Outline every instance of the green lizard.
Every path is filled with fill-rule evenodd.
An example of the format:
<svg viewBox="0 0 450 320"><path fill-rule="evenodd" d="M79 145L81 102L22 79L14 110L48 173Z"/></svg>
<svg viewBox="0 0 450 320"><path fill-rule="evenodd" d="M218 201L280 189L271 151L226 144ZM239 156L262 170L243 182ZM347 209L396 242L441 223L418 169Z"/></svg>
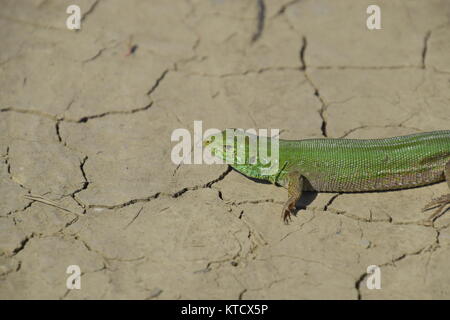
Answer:
<svg viewBox="0 0 450 320"><path fill-rule="evenodd" d="M235 129L233 137L226 137L225 131L208 137L203 142L203 146L208 147L215 158L225 161L228 154L233 158L232 168L249 177L265 180L288 189L288 198L282 210L282 218L287 224L303 191L332 192L364 192L403 189L427 185L446 180L450 188L450 131L438 131L381 139L369 139L365 140L324 138L299 140L279 140L278 169L270 175L262 175L262 169L269 166L267 159L261 159L260 154L263 147L258 147L259 160L251 159L249 146L251 142L259 141L260 137ZM432 201L424 207L423 211L438 207L436 211L425 220L426 224L430 224L443 213L445 206L450 203L450 193ZM265 152L267 153L273 140L269 138Z"/></svg>

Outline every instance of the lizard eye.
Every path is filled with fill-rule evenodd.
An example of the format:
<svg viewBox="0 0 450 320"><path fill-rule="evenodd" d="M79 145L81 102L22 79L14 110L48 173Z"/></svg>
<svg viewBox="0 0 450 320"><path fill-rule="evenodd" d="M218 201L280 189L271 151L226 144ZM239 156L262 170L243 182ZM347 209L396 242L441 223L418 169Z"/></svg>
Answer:
<svg viewBox="0 0 450 320"><path fill-rule="evenodd" d="M213 142L214 138L215 137L210 137L206 139L204 144L206 145L204 146L207 146L211 144Z"/></svg>

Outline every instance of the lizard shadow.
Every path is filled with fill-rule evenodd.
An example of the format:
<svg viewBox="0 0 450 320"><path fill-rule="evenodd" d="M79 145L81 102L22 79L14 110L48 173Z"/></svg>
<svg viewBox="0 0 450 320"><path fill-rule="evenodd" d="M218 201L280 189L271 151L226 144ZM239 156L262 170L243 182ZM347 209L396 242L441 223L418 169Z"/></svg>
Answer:
<svg viewBox="0 0 450 320"><path fill-rule="evenodd" d="M296 205L295 209L296 209L293 215L296 216L299 210L304 209L306 209L308 205L312 203L314 201L318 194L319 193L315 190L307 179L305 179L304 182L304 188L300 198L297 202Z"/></svg>
<svg viewBox="0 0 450 320"><path fill-rule="evenodd" d="M315 199L317 197L318 193L317 191L304 191L299 199L296 204L295 210L293 213L294 216L297 216L298 211L302 210L303 209L307 209L307 206L311 204Z"/></svg>

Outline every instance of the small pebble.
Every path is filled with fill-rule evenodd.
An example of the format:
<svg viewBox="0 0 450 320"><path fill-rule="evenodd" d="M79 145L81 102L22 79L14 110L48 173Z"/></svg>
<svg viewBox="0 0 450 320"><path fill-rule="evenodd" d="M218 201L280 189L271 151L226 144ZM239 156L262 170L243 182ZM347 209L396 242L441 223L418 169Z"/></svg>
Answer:
<svg viewBox="0 0 450 320"><path fill-rule="evenodd" d="M363 247L365 248L369 248L371 244L372 243L368 240L364 239L363 238L360 242Z"/></svg>

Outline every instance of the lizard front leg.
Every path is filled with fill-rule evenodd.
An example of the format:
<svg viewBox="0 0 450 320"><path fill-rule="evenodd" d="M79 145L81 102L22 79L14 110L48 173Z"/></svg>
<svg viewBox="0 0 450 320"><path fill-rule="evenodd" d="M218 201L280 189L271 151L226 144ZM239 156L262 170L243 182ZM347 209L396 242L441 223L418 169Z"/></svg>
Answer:
<svg viewBox="0 0 450 320"><path fill-rule="evenodd" d="M428 224L432 224L434 220L444 213L444 209L447 204L450 204L450 194L446 194L438 198L434 199L423 208L423 212L424 211L434 208L438 208L424 221ZM447 162L445 166L444 171L445 178L450 189L450 161L448 162Z"/></svg>
<svg viewBox="0 0 450 320"><path fill-rule="evenodd" d="M299 171L295 170L288 173L287 177L288 181L288 199L285 204L282 211L282 219L287 225L291 219L291 214L294 212L297 201L300 199L302 192L303 188L304 178Z"/></svg>

